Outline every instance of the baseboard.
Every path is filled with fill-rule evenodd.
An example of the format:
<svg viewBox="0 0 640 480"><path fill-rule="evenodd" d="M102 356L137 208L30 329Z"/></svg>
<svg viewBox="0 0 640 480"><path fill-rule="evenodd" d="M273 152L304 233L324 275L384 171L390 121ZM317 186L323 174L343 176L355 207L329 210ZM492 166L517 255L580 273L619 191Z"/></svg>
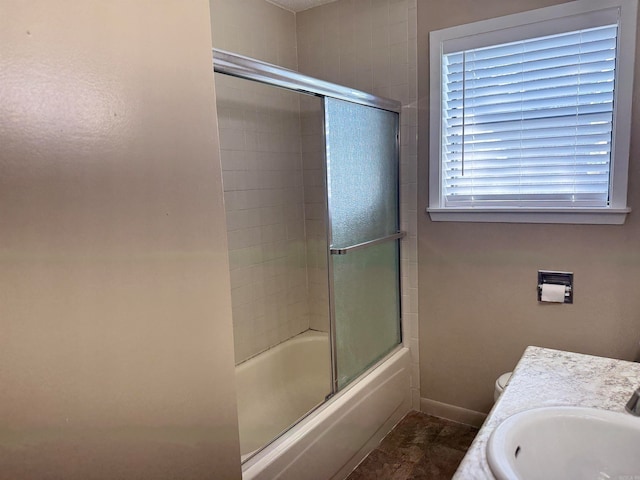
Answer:
<svg viewBox="0 0 640 480"><path fill-rule="evenodd" d="M487 414L467 409L426 398L420 398L420 407L422 412L438 417L443 418L464 424L479 427L483 424L487 416Z"/></svg>

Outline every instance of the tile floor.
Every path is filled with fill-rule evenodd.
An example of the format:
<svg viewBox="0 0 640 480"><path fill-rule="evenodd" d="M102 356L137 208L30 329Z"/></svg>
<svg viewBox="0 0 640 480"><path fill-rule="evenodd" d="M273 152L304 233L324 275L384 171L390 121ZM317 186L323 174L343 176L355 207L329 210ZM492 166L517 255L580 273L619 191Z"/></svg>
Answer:
<svg viewBox="0 0 640 480"><path fill-rule="evenodd" d="M450 480L478 431L477 428L464 425L413 411L406 415L381 442L349 476L346 480Z"/></svg>

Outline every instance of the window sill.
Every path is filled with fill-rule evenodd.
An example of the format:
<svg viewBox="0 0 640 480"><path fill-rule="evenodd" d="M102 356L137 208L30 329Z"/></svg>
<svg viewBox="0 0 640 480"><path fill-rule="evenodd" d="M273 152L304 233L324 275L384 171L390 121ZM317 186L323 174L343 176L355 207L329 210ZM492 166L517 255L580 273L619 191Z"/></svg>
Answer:
<svg viewBox="0 0 640 480"><path fill-rule="evenodd" d="M599 208L588 209L548 208L543 209L527 208L464 208L426 208L432 221L465 222L518 223L574 224L597 224L620 225L624 224L627 214L632 210L628 208Z"/></svg>

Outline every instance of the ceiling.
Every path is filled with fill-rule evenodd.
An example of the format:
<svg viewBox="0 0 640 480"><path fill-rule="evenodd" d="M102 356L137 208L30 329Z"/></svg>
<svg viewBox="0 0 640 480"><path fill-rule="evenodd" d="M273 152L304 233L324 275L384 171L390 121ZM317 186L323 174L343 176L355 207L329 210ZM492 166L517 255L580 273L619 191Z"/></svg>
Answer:
<svg viewBox="0 0 640 480"><path fill-rule="evenodd" d="M305 10L324 4L332 2L336 0L266 0L272 3L293 12L299 12Z"/></svg>

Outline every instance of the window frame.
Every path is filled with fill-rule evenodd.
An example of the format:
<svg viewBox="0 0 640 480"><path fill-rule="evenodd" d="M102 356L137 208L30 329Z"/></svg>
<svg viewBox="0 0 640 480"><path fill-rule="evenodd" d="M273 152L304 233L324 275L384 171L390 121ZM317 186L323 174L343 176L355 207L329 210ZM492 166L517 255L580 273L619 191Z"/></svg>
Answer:
<svg viewBox="0 0 640 480"><path fill-rule="evenodd" d="M427 209L432 221L596 224L623 224L630 209L627 205L627 191L636 36L638 0L580 0L430 32L430 88L429 165L429 205ZM612 143L610 167L610 201L608 207L445 207L442 195L442 172L441 168L442 134L442 63L445 42L456 42L456 47L463 50L582 29L584 25L595 22L594 26L615 9L619 10L618 35L615 80Z"/></svg>

